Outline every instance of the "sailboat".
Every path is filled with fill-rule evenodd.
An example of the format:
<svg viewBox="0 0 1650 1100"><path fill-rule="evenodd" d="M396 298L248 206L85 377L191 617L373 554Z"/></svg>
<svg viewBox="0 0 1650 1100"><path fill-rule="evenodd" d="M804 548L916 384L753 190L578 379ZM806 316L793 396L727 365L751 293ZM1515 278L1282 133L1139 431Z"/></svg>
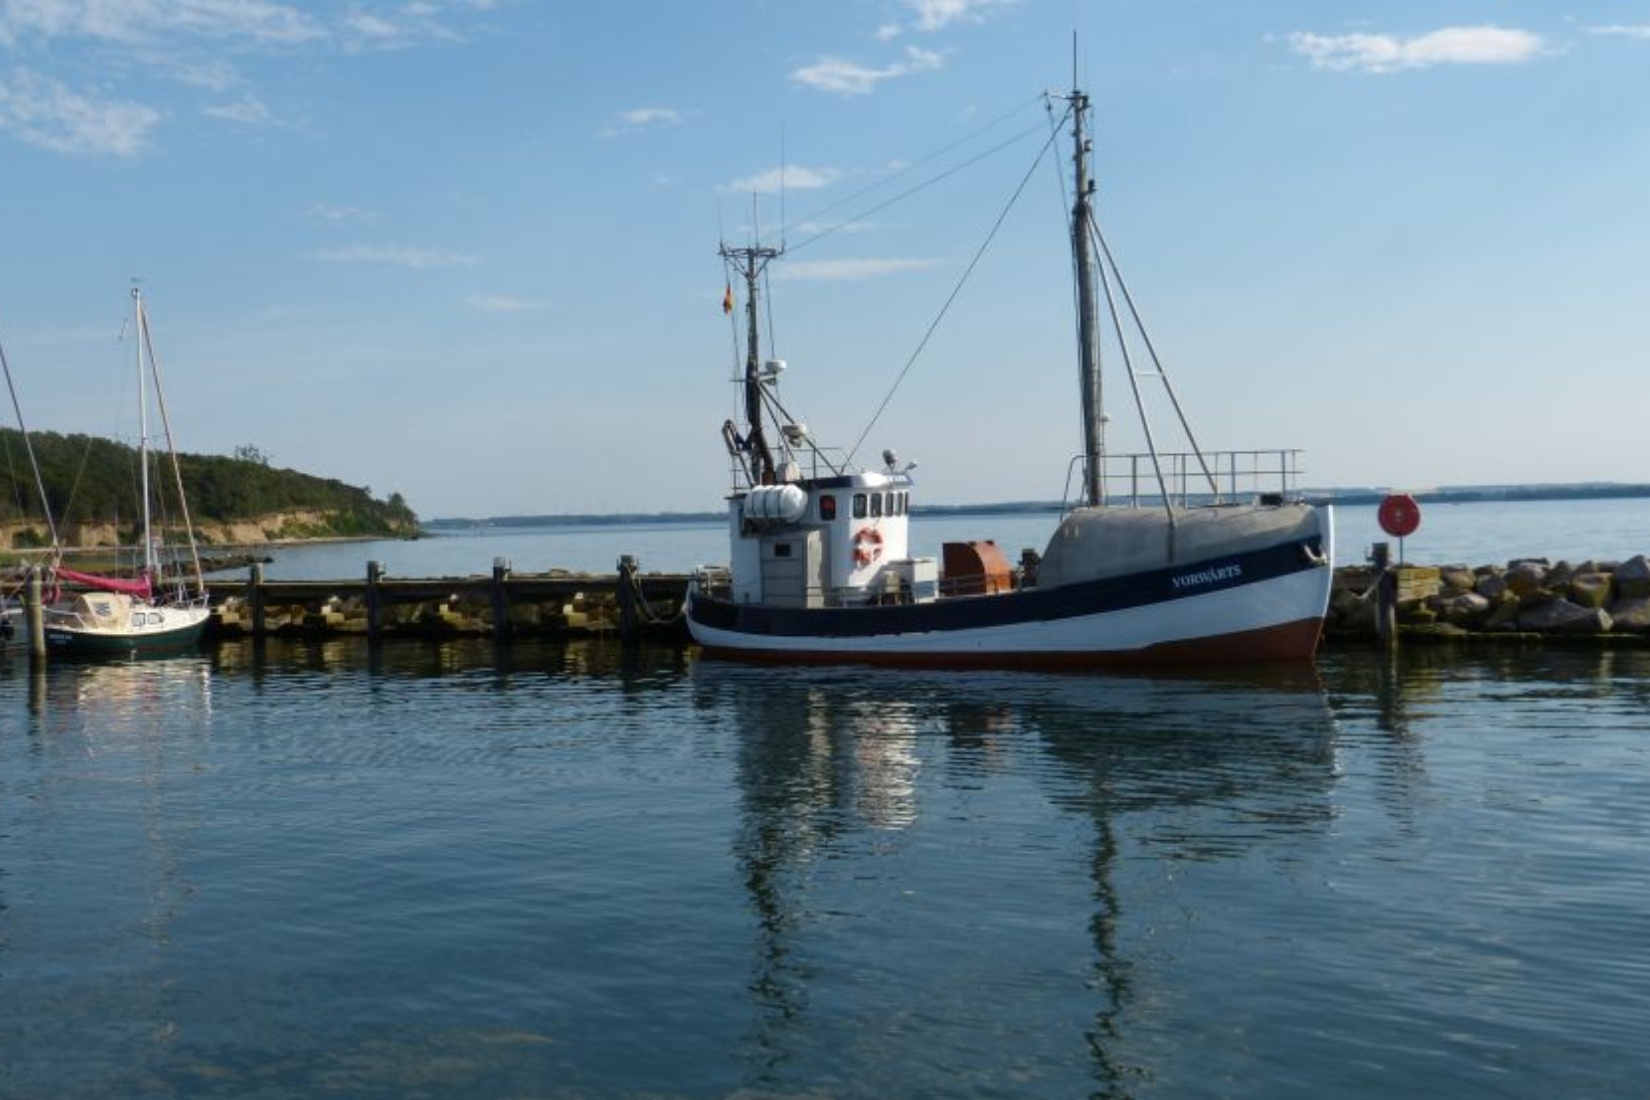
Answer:
<svg viewBox="0 0 1650 1100"><path fill-rule="evenodd" d="M79 590L44 610L43 630L50 651L69 656L138 655L187 649L199 644L209 617L209 602L185 497L146 310L139 290L134 287L132 293L139 421L139 499L142 564L135 578L105 576L56 567L52 579L59 586L73 586ZM180 574L163 567L161 540L154 523L149 416L151 383L170 460L170 474L187 538L189 568Z"/></svg>
<svg viewBox="0 0 1650 1100"><path fill-rule="evenodd" d="M732 559L726 568L700 569L691 582L684 612L692 637L707 655L773 661L850 662L922 666L1088 666L1312 659L1329 599L1334 559L1332 510L1302 498L1298 450L1207 453L1198 446L1097 224L1089 166L1088 96L1077 89L1049 100L1066 108L1060 131L1072 136L1075 187L1069 227L1076 284L1078 364L1084 427L1080 498L1066 503L1044 551L1011 564L991 540L945 543L939 558L911 554L912 465L884 450L882 468L858 468L836 460L778 398L783 361L763 359L758 343L758 301L762 275L783 250L757 244L719 249L730 274L745 286L745 354L740 385L743 429L731 418L721 426L734 481L726 502ZM1144 453L1108 453L1101 404L1099 302L1102 289L1144 430ZM1161 381L1188 443L1185 452L1160 450L1149 425L1140 383ZM1146 347L1152 366L1134 366L1130 345Z"/></svg>

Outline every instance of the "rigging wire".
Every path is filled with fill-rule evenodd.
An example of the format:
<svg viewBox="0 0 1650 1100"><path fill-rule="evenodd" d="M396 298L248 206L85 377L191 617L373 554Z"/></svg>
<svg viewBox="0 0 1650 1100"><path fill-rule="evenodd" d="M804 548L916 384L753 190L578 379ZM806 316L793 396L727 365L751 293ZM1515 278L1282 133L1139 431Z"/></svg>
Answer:
<svg viewBox="0 0 1650 1100"><path fill-rule="evenodd" d="M954 166L862 211L853 217L830 226L790 247L789 251L794 252L832 235L920 192L1014 145L1040 130L1040 124L1022 130L1004 141ZM874 186L865 191L875 190Z"/></svg>
<svg viewBox="0 0 1650 1100"><path fill-rule="evenodd" d="M204 593L205 587L200 558L182 479L182 475L165 399L159 360L154 351L146 309L139 303L139 336L148 354L150 370L154 380L156 404L161 417L163 431L171 461L171 466L182 523L186 533L197 592Z"/></svg>
<svg viewBox="0 0 1650 1100"><path fill-rule="evenodd" d="M902 383L958 297L989 246L990 246L1043 160L1053 146L1055 135L1051 133L975 252L937 314L900 371L880 404L847 454L845 465L852 462L853 458L890 403Z"/></svg>
<svg viewBox="0 0 1650 1100"><path fill-rule="evenodd" d="M869 183L859 190L843 196L834 203L827 204L813 213L813 218L809 221L816 221L836 209L841 209L849 203L855 203L875 191L882 190L896 181L937 160L953 150L976 140L995 129L1025 109L1025 102L1017 102L1014 106L999 115L986 124L971 130L955 141L941 147L921 157L876 181ZM855 218L851 218L821 231L793 247L802 247L802 244L811 244L819 239L846 228L862 218L866 218L889 204L883 203L860 214ZM927 185L922 185L905 192L888 202L898 201L912 195ZM1022 134L1017 137L1026 137Z"/></svg>
<svg viewBox="0 0 1650 1100"><path fill-rule="evenodd" d="M42 477L23 418L19 401L10 369L2 346L0 346L0 367L5 375L7 385L20 433L32 470L41 505L51 538L51 544L55 551L59 545L59 538L45 489ZM9 447L7 455L9 464L10 455Z"/></svg>
<svg viewBox="0 0 1650 1100"><path fill-rule="evenodd" d="M1022 101L995 118L963 135L954 141L845 196L814 212L813 219L818 219L842 207L884 187L960 147L981 137L1024 110L1026 103ZM1033 97L1033 102L1040 97Z"/></svg>
<svg viewBox="0 0 1650 1100"><path fill-rule="evenodd" d="M1149 357L1156 375L1163 387L1178 420L1187 442L1213 492L1218 495L1219 490L1201 447L1197 441L1151 338L1107 242L1097 223L1092 224L1092 234L1105 262L1104 266L1116 280L1118 290ZM1107 297L1119 335L1123 331L1116 319L1117 313L1111 302L1110 280L1106 279ZM1127 364L1127 352L1125 347L1124 354L1133 386L1135 375L1132 365ZM1143 421L1145 416L1142 404L1141 414ZM1141 404L1137 392L1136 399L1137 405ZM1149 427L1146 438L1150 439Z"/></svg>

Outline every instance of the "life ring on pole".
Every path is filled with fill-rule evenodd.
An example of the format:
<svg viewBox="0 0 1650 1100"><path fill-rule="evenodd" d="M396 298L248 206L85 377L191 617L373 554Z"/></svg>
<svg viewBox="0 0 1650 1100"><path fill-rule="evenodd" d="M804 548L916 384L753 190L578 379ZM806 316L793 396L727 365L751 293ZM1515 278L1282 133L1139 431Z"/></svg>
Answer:
<svg viewBox="0 0 1650 1100"><path fill-rule="evenodd" d="M879 531L871 527L866 527L857 532L853 538L853 558L856 568L864 568L876 562L881 557L883 540Z"/></svg>
<svg viewBox="0 0 1650 1100"><path fill-rule="evenodd" d="M1388 535L1402 539L1415 532L1420 525L1421 516L1419 506L1413 497L1404 493L1394 493L1385 497L1379 506L1377 517L1381 527Z"/></svg>

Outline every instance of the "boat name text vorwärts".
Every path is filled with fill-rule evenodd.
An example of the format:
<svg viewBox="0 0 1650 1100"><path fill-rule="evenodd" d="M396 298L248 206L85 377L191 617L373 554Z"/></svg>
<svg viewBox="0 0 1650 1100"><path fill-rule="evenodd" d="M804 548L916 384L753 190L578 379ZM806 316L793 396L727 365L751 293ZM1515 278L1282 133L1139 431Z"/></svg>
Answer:
<svg viewBox="0 0 1650 1100"><path fill-rule="evenodd" d="M1240 577L1243 569L1238 563L1192 573L1172 577L1172 586L1177 589L1183 589L1214 584Z"/></svg>

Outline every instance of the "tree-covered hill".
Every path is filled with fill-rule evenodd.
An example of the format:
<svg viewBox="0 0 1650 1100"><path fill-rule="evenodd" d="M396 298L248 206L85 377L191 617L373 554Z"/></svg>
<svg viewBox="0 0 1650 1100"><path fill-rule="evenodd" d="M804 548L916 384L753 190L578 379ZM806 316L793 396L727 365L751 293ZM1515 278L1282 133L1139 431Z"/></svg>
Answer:
<svg viewBox="0 0 1650 1100"><path fill-rule="evenodd" d="M255 447L241 447L235 457L180 454L179 467L192 523L197 527L254 522L275 515L302 513L318 517L304 533L312 537L405 536L417 533L417 517L396 492L381 502L367 489L272 466ZM140 473L137 449L123 443L86 435L31 431L29 438L39 467L51 516L60 525L130 523L138 510ZM0 524L44 524L47 511L41 504L21 432L0 427L0 484L6 488L0 503ZM170 461L162 461L151 468L152 486L170 515L177 516Z"/></svg>

